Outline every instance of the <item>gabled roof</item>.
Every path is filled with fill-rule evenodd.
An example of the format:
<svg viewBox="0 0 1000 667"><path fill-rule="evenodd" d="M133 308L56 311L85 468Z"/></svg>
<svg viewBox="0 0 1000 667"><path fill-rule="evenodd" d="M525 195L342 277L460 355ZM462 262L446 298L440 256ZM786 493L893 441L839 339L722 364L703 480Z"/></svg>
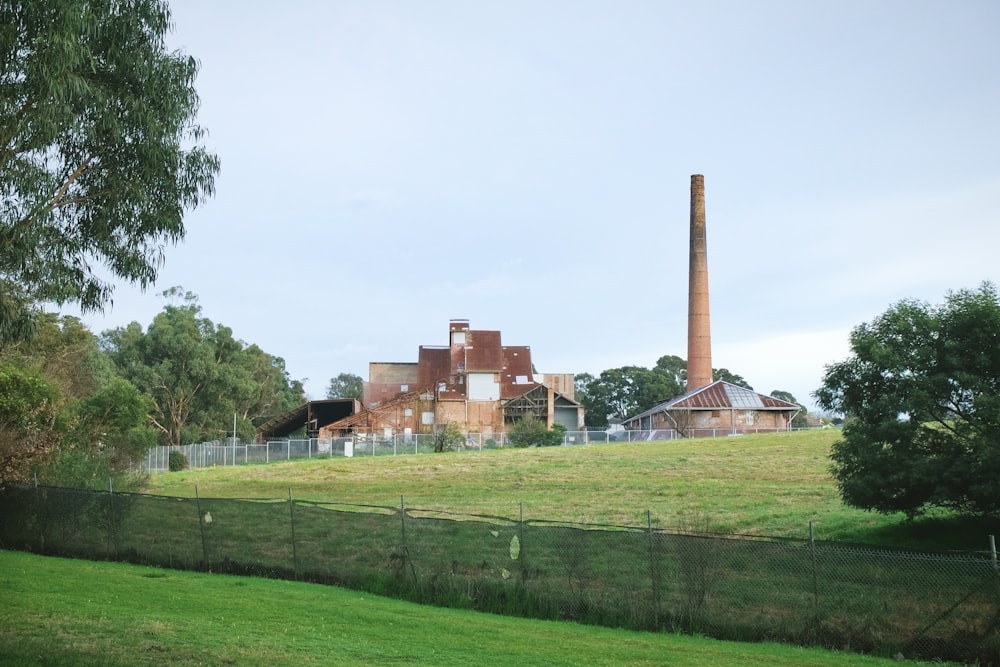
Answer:
<svg viewBox="0 0 1000 667"><path fill-rule="evenodd" d="M727 410L731 409L775 411L796 411L801 409L799 405L773 397L757 393L752 390L725 381L719 380L671 399L624 421L629 421L662 412L676 410Z"/></svg>

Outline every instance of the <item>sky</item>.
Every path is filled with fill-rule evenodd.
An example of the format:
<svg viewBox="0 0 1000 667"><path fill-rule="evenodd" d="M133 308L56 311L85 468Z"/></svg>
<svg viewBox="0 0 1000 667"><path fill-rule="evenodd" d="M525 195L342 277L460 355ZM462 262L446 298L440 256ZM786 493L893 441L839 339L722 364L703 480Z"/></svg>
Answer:
<svg viewBox="0 0 1000 667"><path fill-rule="evenodd" d="M593 373L629 365L651 368L663 354L685 357L691 174L705 175L713 366L741 375L757 392L787 391L811 408L826 366L849 357L849 332L905 298L940 304L949 292L1000 280L1000 4L993 0L681 1L661 0L288 0L284 2L171 0L174 28L167 43L200 61L198 121L222 164L215 197L186 216L187 238L167 251L156 285L144 291L120 284L107 311L83 319L96 332L137 322L146 327L168 302L158 294L175 285L198 295L202 315L279 358L312 399L324 398L329 379L345 372L368 378L368 362L416 362L419 345L447 345L449 319L468 319L472 329L500 330L505 345L529 345L539 373Z"/></svg>

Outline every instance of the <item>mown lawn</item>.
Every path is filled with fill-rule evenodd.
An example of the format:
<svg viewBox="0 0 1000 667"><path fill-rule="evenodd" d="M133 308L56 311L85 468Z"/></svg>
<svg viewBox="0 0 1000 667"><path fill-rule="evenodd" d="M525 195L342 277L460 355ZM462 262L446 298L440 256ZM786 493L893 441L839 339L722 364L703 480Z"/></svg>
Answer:
<svg viewBox="0 0 1000 667"><path fill-rule="evenodd" d="M566 623L527 620L416 605L332 587L277 580L193 573L113 563L61 559L0 550L0 663L6 666L113 667L228 665L273 667L311 665L481 665L516 667L578 665L665 665L675 667L704 667L717 665L822 667L899 665L893 660L774 644L741 644L670 634L638 633Z"/></svg>
<svg viewBox="0 0 1000 667"><path fill-rule="evenodd" d="M988 549L988 534L996 534L1000 526L985 520L958 520L941 511L912 522L843 506L829 471L829 451L840 432L832 429L775 434L649 443L621 443L545 448L489 450L394 456L312 459L154 474L145 490L155 494L190 497L197 492L203 497L250 498L288 498L289 492L297 499L407 507L507 517L543 520L647 526L647 511L654 527L710 529L717 532L807 538L812 521L816 539L864 542L922 549Z"/></svg>

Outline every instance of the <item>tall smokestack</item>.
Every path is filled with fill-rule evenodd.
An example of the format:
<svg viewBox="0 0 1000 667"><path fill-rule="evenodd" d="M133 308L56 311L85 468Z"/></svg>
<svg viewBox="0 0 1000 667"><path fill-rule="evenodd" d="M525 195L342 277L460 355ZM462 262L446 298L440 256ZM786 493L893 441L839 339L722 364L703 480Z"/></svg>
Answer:
<svg viewBox="0 0 1000 667"><path fill-rule="evenodd" d="M704 175L691 175L690 240L687 375L687 392L712 384L712 374L710 321L704 186Z"/></svg>

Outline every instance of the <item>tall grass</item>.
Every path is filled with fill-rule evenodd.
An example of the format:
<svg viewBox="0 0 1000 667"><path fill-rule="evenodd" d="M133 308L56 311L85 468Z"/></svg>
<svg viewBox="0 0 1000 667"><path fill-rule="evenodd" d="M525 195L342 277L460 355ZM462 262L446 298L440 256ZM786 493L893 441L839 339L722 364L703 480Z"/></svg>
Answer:
<svg viewBox="0 0 1000 667"><path fill-rule="evenodd" d="M808 538L811 521L816 539L849 541L915 548L981 550L988 548L987 535L1000 531L996 521L959 519L942 510L915 521L844 507L829 469L829 450L840 433L834 429L785 433L647 443L628 443L375 457L325 458L154 474L145 490L150 493L185 497L194 495L196 487L203 497L287 498L290 491L296 499L398 506L402 498L409 507L520 518L522 507L525 519L646 526L648 512L655 527L670 528L686 525L692 516L701 517L714 532Z"/></svg>
<svg viewBox="0 0 1000 667"><path fill-rule="evenodd" d="M704 667L718 665L810 667L885 666L898 663L890 660L774 644L739 644L677 635L629 632L567 623L536 621L415 605L336 588L278 580L200 574L112 563L79 561L0 551L0 663L8 667L119 667L225 665L282 667L308 665L353 666L391 664L449 666L484 664L499 667L594 665L670 665L674 667Z"/></svg>

